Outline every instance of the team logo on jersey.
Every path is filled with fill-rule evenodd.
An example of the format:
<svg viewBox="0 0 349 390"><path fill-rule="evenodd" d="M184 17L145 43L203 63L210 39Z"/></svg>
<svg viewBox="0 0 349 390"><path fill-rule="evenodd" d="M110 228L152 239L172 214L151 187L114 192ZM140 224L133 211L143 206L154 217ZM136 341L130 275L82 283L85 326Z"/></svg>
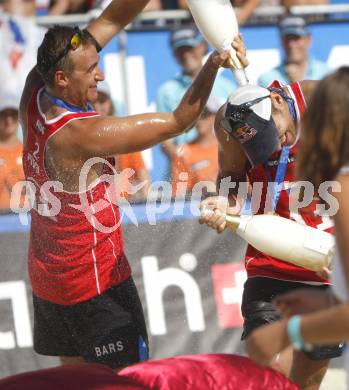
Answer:
<svg viewBox="0 0 349 390"><path fill-rule="evenodd" d="M45 131L45 126L41 123L39 119L36 122L35 126L37 130L38 130L41 135L43 135Z"/></svg>
<svg viewBox="0 0 349 390"><path fill-rule="evenodd" d="M242 144L248 141L254 137L257 133L257 130L248 124L246 124L242 127L240 127L235 130L234 133L235 136L241 144Z"/></svg>

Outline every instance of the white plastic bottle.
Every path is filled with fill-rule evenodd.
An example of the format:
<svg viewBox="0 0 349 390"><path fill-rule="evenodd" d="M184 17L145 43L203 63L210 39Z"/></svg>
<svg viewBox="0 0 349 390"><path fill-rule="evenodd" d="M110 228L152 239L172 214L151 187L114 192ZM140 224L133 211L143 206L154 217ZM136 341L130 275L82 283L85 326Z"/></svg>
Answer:
<svg viewBox="0 0 349 390"><path fill-rule="evenodd" d="M238 24L234 9L231 4L230 0L188 0L188 5L197 26L206 39L216 50L220 51L225 50L230 48L230 54L233 72L237 82L240 86L248 84L248 80L245 72L236 54L235 50L231 47L231 43L238 34Z"/></svg>
<svg viewBox="0 0 349 390"><path fill-rule="evenodd" d="M297 223L297 222L276 215L266 214L240 217L229 215L226 216L228 226L240 236L259 251L284 261L292 263L315 271L319 271L324 267L329 267L334 253L335 240L333 235L315 228Z"/></svg>

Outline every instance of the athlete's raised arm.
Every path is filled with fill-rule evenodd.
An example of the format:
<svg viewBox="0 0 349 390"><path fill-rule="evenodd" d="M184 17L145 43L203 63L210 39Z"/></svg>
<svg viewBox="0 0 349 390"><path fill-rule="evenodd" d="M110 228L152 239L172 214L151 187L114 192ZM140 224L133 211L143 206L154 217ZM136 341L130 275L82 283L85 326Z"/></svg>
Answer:
<svg viewBox="0 0 349 390"><path fill-rule="evenodd" d="M113 0L106 8L99 17L98 17L88 25L87 29L94 37L100 46L103 47L121 30L137 16L143 9L150 0Z"/></svg>
<svg viewBox="0 0 349 390"><path fill-rule="evenodd" d="M153 113L130 116L121 118L111 117L97 117L73 122L67 126L50 142L50 146L60 150L64 146L66 153L77 153L87 158L94 156L106 156L143 150L169 138L177 135L191 128L204 108L208 97L210 93L218 70L228 59L228 52L221 53L213 52L174 112L168 113Z"/></svg>

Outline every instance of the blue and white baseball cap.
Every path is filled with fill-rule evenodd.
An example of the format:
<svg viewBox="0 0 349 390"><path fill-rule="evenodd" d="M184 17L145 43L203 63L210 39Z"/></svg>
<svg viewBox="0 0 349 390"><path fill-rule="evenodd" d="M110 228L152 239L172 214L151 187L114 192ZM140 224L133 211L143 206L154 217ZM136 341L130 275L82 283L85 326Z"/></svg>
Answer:
<svg viewBox="0 0 349 390"><path fill-rule="evenodd" d="M307 25L305 20L301 17L289 16L291 17L287 17L280 22L279 27L281 36L284 37L289 35L300 36L306 36L310 35L310 32Z"/></svg>
<svg viewBox="0 0 349 390"><path fill-rule="evenodd" d="M170 44L173 50L175 50L181 47L195 47L197 46L204 41L203 36L199 33L197 29L189 27L179 29L172 32L170 40Z"/></svg>

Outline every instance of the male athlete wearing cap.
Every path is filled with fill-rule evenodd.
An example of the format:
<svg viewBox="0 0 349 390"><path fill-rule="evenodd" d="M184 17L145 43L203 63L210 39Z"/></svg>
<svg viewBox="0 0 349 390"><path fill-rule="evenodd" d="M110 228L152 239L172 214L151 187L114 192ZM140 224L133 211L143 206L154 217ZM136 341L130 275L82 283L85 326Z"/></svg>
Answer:
<svg viewBox="0 0 349 390"><path fill-rule="evenodd" d="M300 118L306 107L306 100L315 84L311 80L286 86L275 80L268 89L252 85L244 86L233 92L228 101L220 110L216 118L215 130L219 143L219 174L217 182L217 193L223 178L231 178L232 182L246 182L246 174L252 187L258 182L262 182L262 195L257 206L258 213L273 211L284 217L295 219L301 223L331 232L333 227L315 213L318 202L314 200L310 206L299 210L299 214L291 215L288 190L277 186L267 194L268 182L282 183L294 181L295 160L299 130ZM328 287L329 281L309 270L277 259L260 252L249 245L245 257L245 265L248 277L244 287L242 302L242 312L244 319L243 340L247 337L253 329L280 318L270 301L278 294L301 287L320 289ZM292 360L292 351L276 358L273 366L287 375L303 389L312 390L318 389L328 366L329 358L341 355L341 346L326 346L317 348L311 352L294 351ZM225 203L220 196L205 199L201 205L202 213L200 221L221 232L225 229L225 212L239 212L241 201L237 198L238 188L230 189L228 198ZM271 210L264 209L271 204Z"/></svg>
<svg viewBox="0 0 349 390"><path fill-rule="evenodd" d="M56 26L49 29L38 51L37 65L28 76L21 100L20 115L25 138L23 162L26 177L35 187L35 206L31 211L31 231L29 249L29 273L33 289L34 315L34 348L39 354L61 356L62 363L98 362L117 369L146 359L148 355L148 342L143 312L123 247L119 210L112 198L115 194L108 179L113 173L105 157L142 150L190 129L204 108L219 67L227 64L228 52L212 54L174 112L146 114L120 118L100 115L93 111L91 104L97 99L97 83L104 79L98 65L99 59L98 51L142 10L148 0L115 0L84 30ZM79 183L81 170L87 160L99 158L89 170L86 183Z"/></svg>

